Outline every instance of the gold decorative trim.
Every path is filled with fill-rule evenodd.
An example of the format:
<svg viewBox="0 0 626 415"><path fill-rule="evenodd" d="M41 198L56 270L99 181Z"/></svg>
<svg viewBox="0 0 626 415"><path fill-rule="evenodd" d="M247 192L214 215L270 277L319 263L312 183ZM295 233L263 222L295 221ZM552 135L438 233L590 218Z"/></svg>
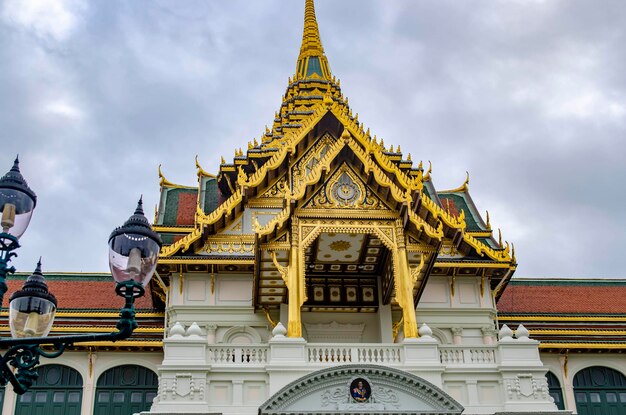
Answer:
<svg viewBox="0 0 626 415"><path fill-rule="evenodd" d="M498 321L591 321L614 322L626 322L626 317L597 316L556 316L534 315L504 315L506 316L498 315Z"/></svg>
<svg viewBox="0 0 626 415"><path fill-rule="evenodd" d="M55 314L56 317L84 317L119 318L119 311L113 312L81 312L61 311L57 311ZM165 318L165 313L161 312L137 312L135 316L138 318ZM8 317L8 312L0 312L0 316Z"/></svg>
<svg viewBox="0 0 626 415"><path fill-rule="evenodd" d="M435 262L434 266L444 268L457 268L461 267L466 268L488 268L505 269L509 269L511 268L510 264L506 263L490 263L492 262L484 263L468 263L458 261L460 262Z"/></svg>
<svg viewBox="0 0 626 415"><path fill-rule="evenodd" d="M116 348L125 347L146 347L163 348L163 341L114 341L116 342L108 341L103 341L101 342L86 342L75 345L75 347L112 347Z"/></svg>
<svg viewBox="0 0 626 415"><path fill-rule="evenodd" d="M197 173L198 177L202 176L210 178L216 178L216 175L209 173L204 170L200 164L198 160L198 155L196 155L195 158L195 164L197 169Z"/></svg>
<svg viewBox="0 0 626 415"><path fill-rule="evenodd" d="M492 235L492 231L474 231L476 232L471 231L467 231L468 234L476 238L481 237L491 237Z"/></svg>
<svg viewBox="0 0 626 415"><path fill-rule="evenodd" d="M621 330L591 329L576 330L564 329L534 329L529 331L530 333L536 335L564 334L569 335L607 335L622 336L626 336L626 330Z"/></svg>
<svg viewBox="0 0 626 415"><path fill-rule="evenodd" d="M290 243L286 242L269 242L271 243L266 243L262 244L260 249L263 251L287 251L291 248Z"/></svg>
<svg viewBox="0 0 626 415"><path fill-rule="evenodd" d="M249 254L254 252L254 242L244 243L240 241L207 241L203 247L201 251L207 253L230 254Z"/></svg>
<svg viewBox="0 0 626 415"><path fill-rule="evenodd" d="M273 198L267 197L268 198L262 197L263 198L249 199L247 202L247 206L250 208L263 208L263 209L267 208L282 209L284 202L284 197L271 197Z"/></svg>
<svg viewBox="0 0 626 415"><path fill-rule="evenodd" d="M621 344L609 343L581 343L555 342L555 343L543 341L539 345L539 349L555 349L553 348L562 349L603 349L622 350L626 349L626 343Z"/></svg>
<svg viewBox="0 0 626 415"><path fill-rule="evenodd" d="M153 225L153 230L157 232L181 233L187 233L192 232L196 228L192 227L175 227L169 226Z"/></svg>
<svg viewBox="0 0 626 415"><path fill-rule="evenodd" d="M162 172L161 168L161 164L160 163L158 167L159 185L162 187L168 187L182 189L193 189L197 190L197 186L186 186L173 183L166 179Z"/></svg>
<svg viewBox="0 0 626 415"><path fill-rule="evenodd" d="M185 264L185 265L192 264L229 264L234 263L252 265L254 264L254 259L243 258L239 258L235 257L226 259L218 258L211 258L211 257L195 259L183 259L174 257L164 258L159 256L158 264L172 264L176 265Z"/></svg>
<svg viewBox="0 0 626 415"><path fill-rule="evenodd" d="M351 209L343 209L339 210L327 209L305 208L299 208L295 210L295 214L299 217L304 218L312 218L331 219L340 216L345 219L362 219L385 220L395 220L399 218L399 214L397 212L385 210L375 210Z"/></svg>
<svg viewBox="0 0 626 415"><path fill-rule="evenodd" d="M116 326L53 326L51 332L96 332L112 332L116 330ZM164 333L164 327L139 327L132 332L137 333ZM9 325L0 325L0 332L9 332L10 330Z"/></svg>
<svg viewBox="0 0 626 415"><path fill-rule="evenodd" d="M439 191L436 193L450 193L467 192L469 188L469 183L470 177L469 172L466 171L466 179L464 182L461 186L454 189L448 190Z"/></svg>

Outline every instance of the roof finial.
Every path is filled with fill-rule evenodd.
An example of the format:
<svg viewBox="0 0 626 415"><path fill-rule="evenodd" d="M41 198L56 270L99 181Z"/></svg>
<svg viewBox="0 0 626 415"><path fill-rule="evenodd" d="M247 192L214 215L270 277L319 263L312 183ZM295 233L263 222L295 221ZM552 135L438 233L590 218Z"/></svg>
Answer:
<svg viewBox="0 0 626 415"><path fill-rule="evenodd" d="M135 211L134 214L137 215L137 214L144 215L143 206L143 195L141 195L139 200Z"/></svg>
<svg viewBox="0 0 626 415"><path fill-rule="evenodd" d="M14 160L14 165L12 167L10 171L16 172L20 173L19 166L19 153Z"/></svg>
<svg viewBox="0 0 626 415"><path fill-rule="evenodd" d="M326 56L324 54L315 13L314 0L306 0L305 5L305 9L303 38L300 53L297 64L296 72L299 79L304 79L314 77L331 80L332 77Z"/></svg>

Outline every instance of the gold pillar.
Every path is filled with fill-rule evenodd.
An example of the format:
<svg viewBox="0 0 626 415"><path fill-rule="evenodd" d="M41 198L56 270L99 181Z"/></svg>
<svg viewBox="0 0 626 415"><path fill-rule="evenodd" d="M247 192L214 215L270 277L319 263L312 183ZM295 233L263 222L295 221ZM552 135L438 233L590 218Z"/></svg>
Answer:
<svg viewBox="0 0 626 415"><path fill-rule="evenodd" d="M303 290L301 289L303 277L299 263L299 256L297 243L292 243L289 257L288 284L288 319L287 336L297 338L302 337L301 306L303 303Z"/></svg>
<svg viewBox="0 0 626 415"><path fill-rule="evenodd" d="M414 338L418 337L418 332L413 295L414 284L409 265L404 236L401 226L396 226L396 248L394 254L394 259L396 263L394 268L395 272L396 299L403 312L403 329L405 338Z"/></svg>

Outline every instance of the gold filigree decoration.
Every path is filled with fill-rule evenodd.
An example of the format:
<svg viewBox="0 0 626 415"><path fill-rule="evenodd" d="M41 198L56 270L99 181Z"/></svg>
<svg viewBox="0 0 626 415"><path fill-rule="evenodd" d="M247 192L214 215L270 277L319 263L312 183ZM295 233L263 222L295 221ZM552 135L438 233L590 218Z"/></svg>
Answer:
<svg viewBox="0 0 626 415"><path fill-rule="evenodd" d="M402 325L404 321L404 318L402 317L401 316L400 320L392 325L392 333L393 339L397 339L396 338Z"/></svg>
<svg viewBox="0 0 626 415"><path fill-rule="evenodd" d="M358 177L348 166L344 164L336 171L328 182L311 200L305 207L316 208L367 209L387 209L374 194L369 190Z"/></svg>
<svg viewBox="0 0 626 415"><path fill-rule="evenodd" d="M288 286L288 276L289 268L285 266L283 266L278 262L277 257L275 251L271 251L272 262L280 274L285 284Z"/></svg>
<svg viewBox="0 0 626 415"><path fill-rule="evenodd" d="M263 307L262 309L267 320L273 329L274 328L275 328L277 324L277 322L273 320L270 314L269 308L267 307Z"/></svg>
<svg viewBox="0 0 626 415"><path fill-rule="evenodd" d="M320 162L325 157L334 141L330 134L327 133L322 136L292 168L292 179L295 187L296 186L303 182L306 177L311 174Z"/></svg>
<svg viewBox="0 0 626 415"><path fill-rule="evenodd" d="M411 269L411 279L414 286L417 281L420 273L423 271L425 263L425 255L421 255L420 264L415 267L415 268Z"/></svg>
<svg viewBox="0 0 626 415"><path fill-rule="evenodd" d="M269 222L271 222L276 216L279 212L280 211L256 211L252 212L252 220L251 218L252 226L252 231L256 231L263 227L259 221L259 217L263 216L264 217L269 217Z"/></svg>
<svg viewBox="0 0 626 415"><path fill-rule="evenodd" d="M264 198L280 198L284 197L285 193L285 189L287 184L286 178L282 177L272 186L259 197Z"/></svg>
<svg viewBox="0 0 626 415"><path fill-rule="evenodd" d="M220 254L225 253L232 254L237 253L241 254L252 253L254 250L254 243L245 243L234 241L220 241L216 242L212 241L208 241L204 246L203 251L207 253L215 253Z"/></svg>
<svg viewBox="0 0 626 415"><path fill-rule="evenodd" d="M332 250L336 252L340 252L345 251L352 247L352 244L348 241L342 240L338 240L340 241L335 241L330 244L329 247Z"/></svg>

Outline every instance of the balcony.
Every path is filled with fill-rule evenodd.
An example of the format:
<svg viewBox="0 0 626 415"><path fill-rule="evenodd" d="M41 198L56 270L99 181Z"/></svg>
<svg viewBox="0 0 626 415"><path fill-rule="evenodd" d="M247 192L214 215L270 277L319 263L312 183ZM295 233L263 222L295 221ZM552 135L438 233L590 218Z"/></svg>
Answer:
<svg viewBox="0 0 626 415"><path fill-rule="evenodd" d="M406 344L352 344L306 343L304 347L304 359L307 366L321 367L342 364L375 364L400 367L406 363ZM216 368L220 366L259 367L270 363L270 344L242 345L218 345L207 346L207 362ZM445 366L474 365L494 365L499 363L498 345L478 346L438 345L439 363Z"/></svg>

